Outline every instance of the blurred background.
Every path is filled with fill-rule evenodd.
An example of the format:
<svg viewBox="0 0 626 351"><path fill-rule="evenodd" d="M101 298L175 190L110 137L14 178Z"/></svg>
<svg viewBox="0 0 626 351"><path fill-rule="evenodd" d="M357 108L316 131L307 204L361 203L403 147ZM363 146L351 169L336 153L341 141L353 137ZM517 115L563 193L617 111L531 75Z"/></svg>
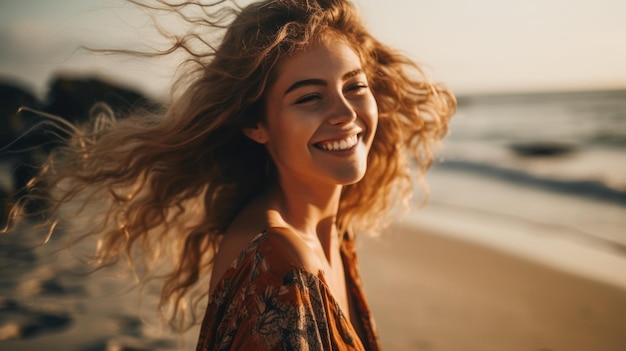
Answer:
<svg viewBox="0 0 626 351"><path fill-rule="evenodd" d="M381 237L361 239L362 269L368 295L379 325L383 346L391 350L626 350L626 63L626 2L614 0L476 1L446 0L390 1L354 0L370 29L380 39L420 62L434 80L445 84L454 91L460 104L446 142L437 150L438 160L429 174L430 200L426 207L418 207L421 194L416 194L416 206ZM19 106L27 106L75 121L84 120L92 104L102 100L124 111L135 103L166 104L180 56L148 60L121 55L102 55L76 49L80 46L145 50L162 45L154 31L151 19L131 4L116 0L1 0L0 5L0 148L0 195L5 205L33 171L24 165L35 164L54 146L48 136L36 130L25 133L42 119L29 112L16 113ZM120 296L126 285L111 279L73 276L78 265L53 253L59 244L29 250L28 238L13 235L0 239L0 350L40 350L52 345L68 350L170 349L176 346L173 337L143 325L133 293ZM163 17L163 22L176 31L176 22ZM149 300L141 307L149 311L155 301ZM192 344L197 330L186 337Z"/></svg>

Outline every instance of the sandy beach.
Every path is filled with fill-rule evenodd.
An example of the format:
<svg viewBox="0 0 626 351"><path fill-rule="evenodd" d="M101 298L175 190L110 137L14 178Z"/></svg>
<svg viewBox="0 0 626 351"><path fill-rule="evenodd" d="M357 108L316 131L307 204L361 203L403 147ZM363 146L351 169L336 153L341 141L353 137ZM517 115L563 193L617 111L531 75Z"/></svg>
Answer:
<svg viewBox="0 0 626 351"><path fill-rule="evenodd" d="M526 350L617 351L626 348L626 290L596 280L580 277L467 241L452 238L407 224L394 224L379 238L360 238L361 269L372 309L375 314L384 348L388 350ZM72 272L80 267L64 254L53 255L52 246L38 248L32 256L9 255L4 249L2 260L2 297L0 304L0 349L8 351L63 350L174 350L177 344L175 335L159 332L154 318L147 312L140 317L136 292L124 293L131 284L118 280L104 272L78 277ZM157 296L153 293L143 302L142 311L150 311ZM197 330L187 333L185 349L191 349ZM19 247L11 239L15 253ZM5 248L9 241L4 238L2 244Z"/></svg>
<svg viewBox="0 0 626 351"><path fill-rule="evenodd" d="M540 351L573 350L596 350L613 351L624 350L626 346L626 290L597 281L580 277L469 242L453 239L406 225L394 225L382 238L362 240L361 265L372 308L376 316L383 344L387 350L533 350Z"/></svg>

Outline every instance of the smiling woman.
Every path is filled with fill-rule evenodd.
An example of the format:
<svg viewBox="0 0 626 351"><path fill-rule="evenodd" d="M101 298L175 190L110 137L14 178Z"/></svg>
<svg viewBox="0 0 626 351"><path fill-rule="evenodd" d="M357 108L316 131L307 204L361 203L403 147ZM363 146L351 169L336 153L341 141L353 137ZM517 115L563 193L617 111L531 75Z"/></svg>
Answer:
<svg viewBox="0 0 626 351"><path fill-rule="evenodd" d="M163 2L139 4L150 10L172 12L189 22L190 32L174 39L171 49L147 55L164 55L183 49L193 69L182 75L169 108L159 115L138 112L128 118L116 120L112 113L102 113L88 126L64 125L70 135L65 146L57 150L31 184L32 195L26 195L13 210L13 220L21 217L20 209L41 197L40 185L46 188L51 205L47 223L53 229L58 222L86 218L91 225L78 236L96 236L99 241L93 256L98 266L109 266L124 258L140 278L163 277L161 306L172 306L171 325L181 329L189 326L208 299L197 350L329 349L374 350L381 348L359 277L354 240L356 233L379 230L388 223L390 210L407 202L415 179L421 180L433 160L431 146L444 136L456 103L450 92L425 78L416 64L374 39L362 25L352 5L344 0L268 0L230 11L195 2L173 5ZM213 45L197 30L218 28L232 18L219 45ZM81 209L68 215L68 208Z"/></svg>

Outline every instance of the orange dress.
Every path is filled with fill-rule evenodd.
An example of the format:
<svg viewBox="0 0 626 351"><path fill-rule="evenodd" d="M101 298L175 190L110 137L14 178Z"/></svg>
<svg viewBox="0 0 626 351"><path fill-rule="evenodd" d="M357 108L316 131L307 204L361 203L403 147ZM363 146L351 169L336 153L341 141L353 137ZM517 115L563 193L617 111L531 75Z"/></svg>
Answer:
<svg viewBox="0 0 626 351"><path fill-rule="evenodd" d="M366 302L358 272L354 240L346 236L342 242L341 251L348 293L359 328L355 329L342 312L332 295L321 272L316 275L295 264L283 253L276 249L282 247L277 229L269 229L256 236L226 271L211 295L199 336L197 351L222 350L380 350L380 344L370 311ZM357 333L356 329L361 329L361 338Z"/></svg>

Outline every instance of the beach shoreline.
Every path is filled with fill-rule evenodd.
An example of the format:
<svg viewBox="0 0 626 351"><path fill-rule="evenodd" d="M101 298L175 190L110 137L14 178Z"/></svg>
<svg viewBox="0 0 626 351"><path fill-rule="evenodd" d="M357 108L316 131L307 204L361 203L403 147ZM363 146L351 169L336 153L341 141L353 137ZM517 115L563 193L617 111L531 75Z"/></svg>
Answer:
<svg viewBox="0 0 626 351"><path fill-rule="evenodd" d="M624 349L626 338L623 328L626 323L626 289L549 267L509 253L448 235L406 221L394 224L379 237L360 237L358 242L361 270L367 295L378 326L383 347L387 350L580 350L618 351ZM42 325L36 333L27 333L18 338L0 341L0 349L32 351L50 349L85 351L100 350L175 350L178 336L168 332L159 332L153 313L140 314L136 290L124 294L119 291L128 290L129 282L99 273L71 281L67 264L60 259L43 258L48 249L38 253L41 263L24 272L11 272L17 280L18 289L8 293L4 286L1 332L10 324L25 325L41 317L43 310L49 315L67 319L65 326ZM193 349L198 330L194 328L185 335L185 350ZM156 294L152 291L143 301L142 312L155 307ZM45 288L26 294L24 288L28 284ZM7 312L6 304L11 302L20 308ZM57 291L46 290L45 286L57 286Z"/></svg>

